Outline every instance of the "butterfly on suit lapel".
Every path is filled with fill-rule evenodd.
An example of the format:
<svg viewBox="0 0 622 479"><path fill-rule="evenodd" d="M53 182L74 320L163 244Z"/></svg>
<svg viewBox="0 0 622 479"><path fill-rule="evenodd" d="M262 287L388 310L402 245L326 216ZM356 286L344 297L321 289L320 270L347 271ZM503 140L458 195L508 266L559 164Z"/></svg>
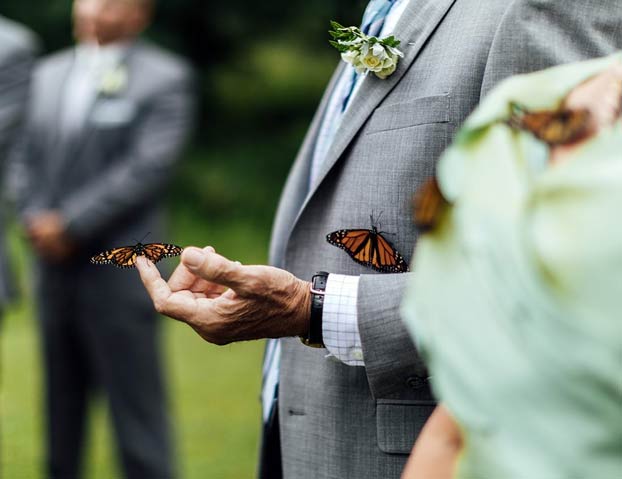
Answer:
<svg viewBox="0 0 622 479"><path fill-rule="evenodd" d="M162 259L168 257L178 256L182 253L183 248L172 244L160 243L151 243L143 244L139 242L132 246L124 246L111 249L98 254L92 257L90 261L93 264L111 264L121 268L134 268L138 256L144 256L154 263L156 263Z"/></svg>
<svg viewBox="0 0 622 479"><path fill-rule="evenodd" d="M511 115L507 123L512 128L528 131L537 138L546 143L551 147L573 143L583 138L589 133L590 123L590 114L588 110L582 109L567 109L563 104L560 108L553 110L532 111L514 102L510 102Z"/></svg>
<svg viewBox="0 0 622 479"><path fill-rule="evenodd" d="M345 251L356 262L380 272L387 273L401 273L409 271L408 265L402 256L373 224L373 217L372 220L372 229L346 229L338 230L328 234L326 238L329 243Z"/></svg>

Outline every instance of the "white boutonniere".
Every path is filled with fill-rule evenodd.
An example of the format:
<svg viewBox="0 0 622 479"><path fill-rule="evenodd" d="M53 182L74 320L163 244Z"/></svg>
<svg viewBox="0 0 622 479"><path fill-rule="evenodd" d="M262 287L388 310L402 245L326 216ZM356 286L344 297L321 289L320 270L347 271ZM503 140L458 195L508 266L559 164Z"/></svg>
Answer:
<svg viewBox="0 0 622 479"><path fill-rule="evenodd" d="M399 61L404 55L397 47L402 43L393 36L381 38L366 35L357 27L345 27L334 21L330 21L332 29L328 32L333 38L330 42L341 54L342 60L352 65L358 74L366 74L372 71L379 79L385 79L395 72Z"/></svg>
<svg viewBox="0 0 622 479"><path fill-rule="evenodd" d="M124 91L128 83L128 73L125 65L120 64L105 72L102 76L99 88L99 93L106 96L114 96Z"/></svg>

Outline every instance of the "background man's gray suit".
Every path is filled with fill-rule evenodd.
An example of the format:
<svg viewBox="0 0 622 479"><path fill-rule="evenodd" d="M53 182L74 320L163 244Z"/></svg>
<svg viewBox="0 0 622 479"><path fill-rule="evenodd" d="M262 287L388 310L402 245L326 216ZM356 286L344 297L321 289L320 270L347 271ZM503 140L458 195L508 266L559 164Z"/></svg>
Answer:
<svg viewBox="0 0 622 479"><path fill-rule="evenodd" d="M352 261L344 252L326 243L325 234L343 228L370 228L370 213L381 214L381 230L395 234L388 237L408 261L418 236L411 221L411 199L416 189L433 174L437 159L467 115L496 83L513 74L537 70L555 64L608 54L622 47L622 4L616 0L561 1L529 0L411 0L394 33L405 55L394 74L383 81L369 74L347 111L321 170L320 178L309 188L309 168L318 130L331 91L344 66L339 67L318 110L286 184L273 229L271 263L308 280L316 271L360 275L358 317L366 367L350 367L325 357L327 350L306 348L298 339L284 339L279 386L279 414L283 470L285 478L398 478L416 437L434 405L426 378L426 370L399 317L399 305L408 274L378 274Z"/></svg>
<svg viewBox="0 0 622 479"><path fill-rule="evenodd" d="M36 47L36 41L32 34L22 26L0 16L0 184L4 193L4 175L9 147L13 143L25 111L31 70L34 63ZM13 288L6 250L5 237L4 194L0 200L0 311L13 292Z"/></svg>
<svg viewBox="0 0 622 479"><path fill-rule="evenodd" d="M136 272L89 264L89 256L112 247L133 244L150 233L148 241L165 241L161 220L161 200L191 125L192 109L191 71L182 60L146 43L135 42L126 53L123 63L127 70L127 86L117 93L99 94L92 104L80 131L68 133L59 128L65 85L74 60L74 49L66 50L44 59L36 69L25 137L16 155L14 174L20 184L19 207L22 216L46 209L58 210L66 220L68 234L80 247L71 260L57 265L38 260L38 294L47 384L49 471L51 477L75 477L82 440L85 406L93 386L101 386L109 402L117 440L127 478L173 478L172 449L158 347L156 315Z"/></svg>

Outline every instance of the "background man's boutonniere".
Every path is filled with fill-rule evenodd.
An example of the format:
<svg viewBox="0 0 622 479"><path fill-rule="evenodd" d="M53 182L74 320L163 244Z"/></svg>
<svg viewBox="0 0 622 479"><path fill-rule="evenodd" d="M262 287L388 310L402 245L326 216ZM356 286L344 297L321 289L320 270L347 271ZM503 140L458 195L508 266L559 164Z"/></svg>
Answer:
<svg viewBox="0 0 622 479"><path fill-rule="evenodd" d="M385 79L395 72L399 59L405 55L397 47L402 43L393 36L381 38L366 35L357 27L345 27L334 21L330 21L332 29L328 32L333 38L330 42L341 54L341 59L352 65L358 74L366 74L372 71L379 79Z"/></svg>
<svg viewBox="0 0 622 479"><path fill-rule="evenodd" d="M120 64L104 73L99 86L99 93L106 96L112 96L117 95L123 91L124 91L128 83L128 73L125 65Z"/></svg>

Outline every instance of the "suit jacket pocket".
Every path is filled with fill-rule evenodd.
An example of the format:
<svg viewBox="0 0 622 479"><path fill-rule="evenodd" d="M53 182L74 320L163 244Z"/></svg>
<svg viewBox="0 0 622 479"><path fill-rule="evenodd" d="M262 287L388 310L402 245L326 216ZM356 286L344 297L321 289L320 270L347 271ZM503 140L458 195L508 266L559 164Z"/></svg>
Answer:
<svg viewBox="0 0 622 479"><path fill-rule="evenodd" d="M433 123L448 123L450 120L450 98L449 94L440 95L417 98L408 102L386 105L377 108L371 117L366 130L366 134L371 134L386 131L406 128L421 125Z"/></svg>
<svg viewBox="0 0 622 479"><path fill-rule="evenodd" d="M376 401L377 440L380 451L391 454L409 454L423 426L437 405L434 400L402 400L380 399Z"/></svg>

